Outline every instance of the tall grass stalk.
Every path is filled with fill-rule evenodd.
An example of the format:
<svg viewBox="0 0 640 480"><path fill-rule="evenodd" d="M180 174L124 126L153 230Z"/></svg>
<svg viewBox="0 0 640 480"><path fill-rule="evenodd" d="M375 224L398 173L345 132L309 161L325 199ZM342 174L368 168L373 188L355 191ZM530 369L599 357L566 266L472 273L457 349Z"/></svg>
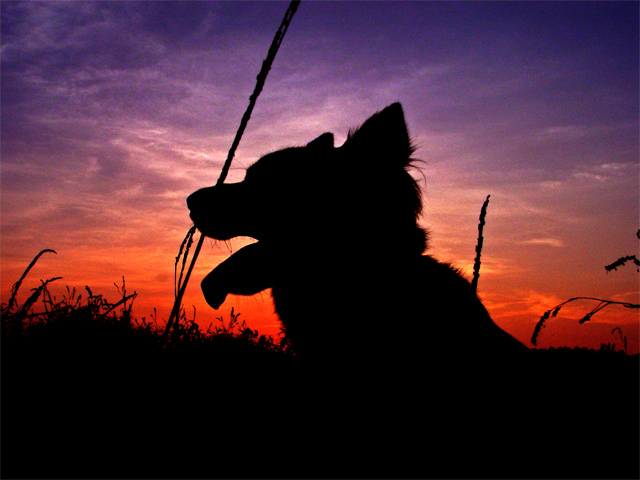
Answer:
<svg viewBox="0 0 640 480"><path fill-rule="evenodd" d="M480 274L481 260L481 254L483 246L483 232L487 210L488 205L489 203L490 195L488 195L481 209L478 228L478 236L476 248L476 256L474 262L474 269L472 283L472 287L474 291L476 291Z"/></svg>
<svg viewBox="0 0 640 480"><path fill-rule="evenodd" d="M223 184L227 175L236 150L249 120L257 99L261 92L276 55L288 28L290 22L298 7L300 0L292 0L287 10L279 28L274 37L266 58L263 62L262 67L257 77L256 85L252 94L249 100L249 104L243 116L240 124L217 183L217 185ZM201 233L198 243L194 252L190 266L184 279L184 283L179 286L174 305L163 336L163 340L166 340L173 323L179 314L183 297L192 271L204 242L204 237Z"/></svg>
<svg viewBox="0 0 640 480"><path fill-rule="evenodd" d="M52 253L56 254L58 253L51 249L44 249L37 254L25 270L19 280L13 285L10 298L7 306L7 310L11 310L16 303L16 297L21 285L23 280L41 256L45 253Z"/></svg>
<svg viewBox="0 0 640 480"><path fill-rule="evenodd" d="M196 231L195 225L190 228L182 242L179 250L178 254L175 259L174 272L174 298L177 298L182 282L183 275L189 250L193 242L193 236ZM179 278L178 277L177 268L181 255L183 258ZM182 255L184 250L184 256Z"/></svg>

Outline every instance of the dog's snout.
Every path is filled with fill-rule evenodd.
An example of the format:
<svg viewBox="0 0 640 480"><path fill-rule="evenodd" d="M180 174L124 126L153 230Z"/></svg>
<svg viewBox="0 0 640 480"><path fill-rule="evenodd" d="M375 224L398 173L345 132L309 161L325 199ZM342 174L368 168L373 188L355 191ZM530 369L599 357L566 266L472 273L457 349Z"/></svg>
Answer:
<svg viewBox="0 0 640 480"><path fill-rule="evenodd" d="M194 209L198 203L198 199L199 195L198 196L199 191L196 191L188 196L186 202L187 202L187 206L190 210L194 210Z"/></svg>
<svg viewBox="0 0 640 480"><path fill-rule="evenodd" d="M187 205L189 210L193 211L197 209L202 209L206 203L207 198L210 198L214 187L209 187L198 190L187 197Z"/></svg>
<svg viewBox="0 0 640 480"><path fill-rule="evenodd" d="M250 221L246 221L249 211L247 197L242 188L240 183L234 184L224 184L201 189L188 196L186 202L190 212L189 216L201 233L212 238L223 240L229 239L240 235L249 236L254 236L255 225ZM245 219L244 223L239 219Z"/></svg>

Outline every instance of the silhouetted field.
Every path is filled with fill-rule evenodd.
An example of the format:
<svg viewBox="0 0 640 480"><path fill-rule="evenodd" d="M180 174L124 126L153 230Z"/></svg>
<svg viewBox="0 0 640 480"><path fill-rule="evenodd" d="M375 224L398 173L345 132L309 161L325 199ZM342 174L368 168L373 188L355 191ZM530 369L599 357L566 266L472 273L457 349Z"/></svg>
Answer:
<svg viewBox="0 0 640 480"><path fill-rule="evenodd" d="M131 316L131 299L122 288L122 301L111 303L87 289L83 297L70 289L62 300L53 299L43 287L37 316L33 304L2 306L2 478L118 478L313 477L425 478L638 478L638 358L609 348L531 350L529 358L488 365L468 359L457 363L457 354L431 365L392 365L389 371L368 371L367 362L345 369L306 365L278 339L266 338L243 326L237 316L204 332L186 316L164 346L153 322ZM331 352L331 337L327 336L327 351Z"/></svg>

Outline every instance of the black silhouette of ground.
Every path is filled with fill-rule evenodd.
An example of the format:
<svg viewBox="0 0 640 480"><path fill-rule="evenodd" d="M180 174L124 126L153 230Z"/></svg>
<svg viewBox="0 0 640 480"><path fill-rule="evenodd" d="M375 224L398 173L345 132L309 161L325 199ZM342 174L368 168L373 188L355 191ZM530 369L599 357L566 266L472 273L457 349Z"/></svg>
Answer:
<svg viewBox="0 0 640 480"><path fill-rule="evenodd" d="M368 371L366 366L338 371L306 366L291 354L235 335L216 335L207 340L178 342L171 348L161 348L158 334L120 322L80 318L69 318L20 333L2 331L2 478L526 478L638 478L638 358L621 352L566 349L533 351L517 364L508 358L495 365L471 359L455 364L445 359L435 365L405 366L396 363L387 370Z"/></svg>

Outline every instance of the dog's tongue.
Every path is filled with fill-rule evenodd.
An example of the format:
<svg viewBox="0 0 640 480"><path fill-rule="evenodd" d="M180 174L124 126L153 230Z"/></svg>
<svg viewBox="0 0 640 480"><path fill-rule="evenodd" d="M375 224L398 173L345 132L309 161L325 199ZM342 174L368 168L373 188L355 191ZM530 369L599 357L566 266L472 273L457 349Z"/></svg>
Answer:
<svg viewBox="0 0 640 480"><path fill-rule="evenodd" d="M252 295L272 286L273 271L272 251L262 242L258 242L240 249L219 265L202 280L201 287L207 302L213 309L218 309L229 293L241 295Z"/></svg>
<svg viewBox="0 0 640 480"><path fill-rule="evenodd" d="M205 277L201 283L201 288L206 301L212 308L217 309L220 307L226 298L228 293L228 289L224 288L224 278L221 277L220 273L217 273L217 267Z"/></svg>

